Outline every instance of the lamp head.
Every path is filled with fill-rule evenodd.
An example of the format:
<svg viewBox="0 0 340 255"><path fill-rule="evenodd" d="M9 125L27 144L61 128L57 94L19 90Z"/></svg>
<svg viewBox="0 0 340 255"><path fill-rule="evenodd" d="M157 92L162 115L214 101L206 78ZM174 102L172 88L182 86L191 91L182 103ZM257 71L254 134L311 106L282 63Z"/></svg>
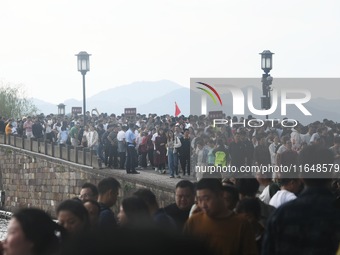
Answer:
<svg viewBox="0 0 340 255"><path fill-rule="evenodd" d="M267 74L269 73L272 68L272 55L275 53L273 53L268 50L264 50L261 54L261 69Z"/></svg>
<svg viewBox="0 0 340 255"><path fill-rule="evenodd" d="M89 55L86 51L82 51L75 55L77 56L78 71L82 73L83 75L87 73L86 72L90 70L89 58L90 54Z"/></svg>

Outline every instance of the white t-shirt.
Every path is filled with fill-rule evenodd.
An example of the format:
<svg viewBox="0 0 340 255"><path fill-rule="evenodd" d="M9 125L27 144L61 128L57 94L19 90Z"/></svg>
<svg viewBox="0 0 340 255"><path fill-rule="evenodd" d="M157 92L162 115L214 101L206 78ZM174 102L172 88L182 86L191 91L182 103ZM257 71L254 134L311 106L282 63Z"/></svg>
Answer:
<svg viewBox="0 0 340 255"><path fill-rule="evenodd" d="M263 190L261 194L259 195L259 199L264 202L264 203L269 204L270 200L271 200L270 195L269 189L270 185L267 185Z"/></svg>
<svg viewBox="0 0 340 255"><path fill-rule="evenodd" d="M118 132L117 136L117 140L119 141L123 141L124 138L125 140L125 131L122 130Z"/></svg>
<svg viewBox="0 0 340 255"><path fill-rule="evenodd" d="M280 190L276 192L276 193L271 199L269 203L271 205L277 208L283 204L295 199L297 199L296 198L295 194L286 190Z"/></svg>
<svg viewBox="0 0 340 255"><path fill-rule="evenodd" d="M276 146L280 146L278 145L280 144L276 145L274 142L269 145L269 150L271 158L271 163L272 165L276 165Z"/></svg>
<svg viewBox="0 0 340 255"><path fill-rule="evenodd" d="M316 140L320 138L320 136L317 132L315 133L311 136L310 143L314 142L318 141Z"/></svg>
<svg viewBox="0 0 340 255"><path fill-rule="evenodd" d="M291 139L292 145L292 149L296 151L299 149L300 149L302 143L302 139L300 133L293 128L292 128Z"/></svg>
<svg viewBox="0 0 340 255"><path fill-rule="evenodd" d="M309 145L310 145L311 136L308 132L307 134L305 134L301 136L302 140L302 142L306 142L308 146Z"/></svg>
<svg viewBox="0 0 340 255"><path fill-rule="evenodd" d="M154 150L156 150L155 142L156 138L158 135L157 131L155 134L154 133L151 139L152 143L153 141L154 146Z"/></svg>
<svg viewBox="0 0 340 255"><path fill-rule="evenodd" d="M281 145L277 151L277 154L281 154L288 149L283 145Z"/></svg>
<svg viewBox="0 0 340 255"><path fill-rule="evenodd" d="M47 133L51 133L52 129L51 130L51 125L48 123L46 123L45 126L46 127L45 132Z"/></svg>
<svg viewBox="0 0 340 255"><path fill-rule="evenodd" d="M158 135L157 131L156 133L153 134L151 140L153 142L155 142L156 138Z"/></svg>

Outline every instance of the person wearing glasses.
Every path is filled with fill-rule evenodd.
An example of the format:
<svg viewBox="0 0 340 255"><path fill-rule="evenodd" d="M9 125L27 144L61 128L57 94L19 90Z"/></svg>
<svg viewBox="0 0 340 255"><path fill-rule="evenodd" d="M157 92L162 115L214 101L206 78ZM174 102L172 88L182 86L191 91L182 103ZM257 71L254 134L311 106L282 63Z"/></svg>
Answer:
<svg viewBox="0 0 340 255"><path fill-rule="evenodd" d="M79 196L78 196L81 201L90 200L92 200L97 201L98 197L98 190L96 186L94 184L90 183L85 183L81 188Z"/></svg>

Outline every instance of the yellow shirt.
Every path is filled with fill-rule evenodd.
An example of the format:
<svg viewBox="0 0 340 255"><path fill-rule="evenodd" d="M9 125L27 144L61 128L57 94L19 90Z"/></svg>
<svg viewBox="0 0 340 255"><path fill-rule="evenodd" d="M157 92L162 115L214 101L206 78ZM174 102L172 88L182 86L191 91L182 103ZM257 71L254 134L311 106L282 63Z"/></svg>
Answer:
<svg viewBox="0 0 340 255"><path fill-rule="evenodd" d="M12 133L12 128L10 127L10 123L8 123L5 128L5 134L8 135Z"/></svg>

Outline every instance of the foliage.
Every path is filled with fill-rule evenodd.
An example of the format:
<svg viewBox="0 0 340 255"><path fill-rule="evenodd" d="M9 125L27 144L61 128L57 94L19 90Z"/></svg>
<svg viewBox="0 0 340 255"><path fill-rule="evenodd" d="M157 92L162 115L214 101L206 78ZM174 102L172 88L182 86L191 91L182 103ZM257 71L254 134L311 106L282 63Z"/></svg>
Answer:
<svg viewBox="0 0 340 255"><path fill-rule="evenodd" d="M26 115L34 115L38 111L37 107L33 104L32 100L27 99L23 90L22 85L18 85L6 84L0 81L0 115L6 118L20 118Z"/></svg>

